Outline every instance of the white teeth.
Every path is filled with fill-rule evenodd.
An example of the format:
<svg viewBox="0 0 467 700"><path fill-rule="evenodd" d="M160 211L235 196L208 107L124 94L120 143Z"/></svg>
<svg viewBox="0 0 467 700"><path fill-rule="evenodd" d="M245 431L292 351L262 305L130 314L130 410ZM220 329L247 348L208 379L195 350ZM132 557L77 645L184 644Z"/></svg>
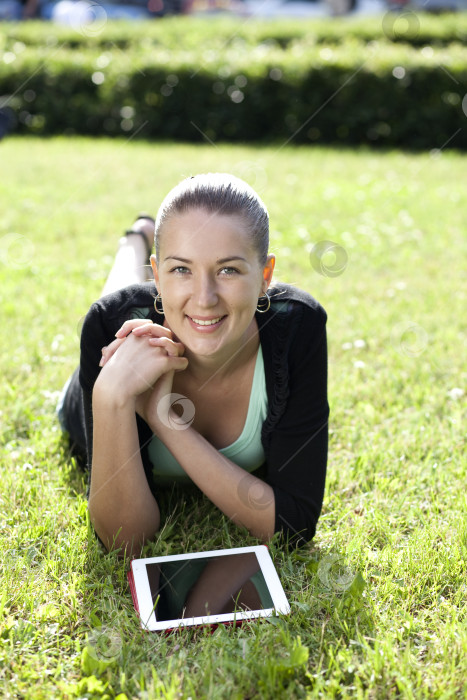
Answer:
<svg viewBox="0 0 467 700"><path fill-rule="evenodd" d="M192 318L192 320L195 324L203 326L213 325L219 322L223 317L218 317L218 318L210 320L203 320Z"/></svg>

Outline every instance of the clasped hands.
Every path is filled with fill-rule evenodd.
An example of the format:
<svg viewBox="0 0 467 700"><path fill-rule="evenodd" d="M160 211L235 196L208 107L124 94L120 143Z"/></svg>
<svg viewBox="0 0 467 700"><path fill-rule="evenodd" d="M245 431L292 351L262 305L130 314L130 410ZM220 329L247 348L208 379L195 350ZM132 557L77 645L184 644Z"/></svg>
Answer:
<svg viewBox="0 0 467 700"><path fill-rule="evenodd" d="M157 407L160 400L172 391L173 376L175 371L183 371L188 366L188 360L183 356L185 349L182 343L174 340L171 331L163 326L149 322L143 319L133 319L125 322L116 334L116 339L102 349L102 356L99 366L103 368L96 382L120 404L126 404L133 401L135 410L148 424L157 435L158 428L163 430L167 423L161 424L157 414Z"/></svg>

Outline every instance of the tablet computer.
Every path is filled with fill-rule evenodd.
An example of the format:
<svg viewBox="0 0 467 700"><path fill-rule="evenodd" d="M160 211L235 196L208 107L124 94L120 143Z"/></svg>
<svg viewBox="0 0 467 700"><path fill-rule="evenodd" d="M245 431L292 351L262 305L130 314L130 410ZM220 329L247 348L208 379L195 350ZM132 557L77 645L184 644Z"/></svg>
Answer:
<svg viewBox="0 0 467 700"><path fill-rule="evenodd" d="M128 574L134 605L140 616L142 628L152 631L159 631L198 625L240 623L244 620L290 613L290 608L267 547L261 544L257 546L193 553L133 560Z"/></svg>

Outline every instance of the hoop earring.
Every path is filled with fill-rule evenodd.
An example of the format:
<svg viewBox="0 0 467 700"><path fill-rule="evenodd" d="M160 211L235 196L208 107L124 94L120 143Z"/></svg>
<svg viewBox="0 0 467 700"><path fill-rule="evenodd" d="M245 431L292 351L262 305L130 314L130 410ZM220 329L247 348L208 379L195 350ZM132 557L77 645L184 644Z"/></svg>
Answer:
<svg viewBox="0 0 467 700"><path fill-rule="evenodd" d="M270 297L266 294L265 294L261 297L259 297L257 306L256 310L260 313L264 313L268 311L270 308L271 304ZM260 306L260 304L266 304L266 306Z"/></svg>
<svg viewBox="0 0 467 700"><path fill-rule="evenodd" d="M156 312L160 315L164 315L164 312L162 303L162 299L160 293L158 293L154 300L154 308ZM158 308L158 301L160 304L160 308Z"/></svg>

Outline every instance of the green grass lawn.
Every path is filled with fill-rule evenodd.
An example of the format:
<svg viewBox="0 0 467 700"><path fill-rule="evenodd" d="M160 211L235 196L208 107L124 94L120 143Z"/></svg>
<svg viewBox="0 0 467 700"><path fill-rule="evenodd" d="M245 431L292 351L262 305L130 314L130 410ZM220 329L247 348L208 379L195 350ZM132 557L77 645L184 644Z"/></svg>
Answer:
<svg viewBox="0 0 467 700"><path fill-rule="evenodd" d="M2 568L0 635L0 696L7 698L303 698L467 698L466 555L467 550L464 440L466 360L466 240L465 157L454 153L410 154L306 148L255 148L153 144L107 140L10 138L0 144L0 195L1 395L0 533ZM278 257L277 277L311 291L328 311L331 424L329 468L324 507L314 542L297 552L285 552L273 542L271 551L292 608L289 618L251 623L237 629L191 630L168 636L142 632L133 608L126 580L127 564L101 551L88 525L84 479L68 456L53 414L57 393L77 363L81 320L102 286L120 235L141 208L155 212L162 197L182 176L206 170L232 171L256 186L271 211L272 249ZM257 543L226 520L205 498L174 493L162 498L167 524L145 556ZM337 245L321 257L321 271L312 252L321 240Z"/></svg>

